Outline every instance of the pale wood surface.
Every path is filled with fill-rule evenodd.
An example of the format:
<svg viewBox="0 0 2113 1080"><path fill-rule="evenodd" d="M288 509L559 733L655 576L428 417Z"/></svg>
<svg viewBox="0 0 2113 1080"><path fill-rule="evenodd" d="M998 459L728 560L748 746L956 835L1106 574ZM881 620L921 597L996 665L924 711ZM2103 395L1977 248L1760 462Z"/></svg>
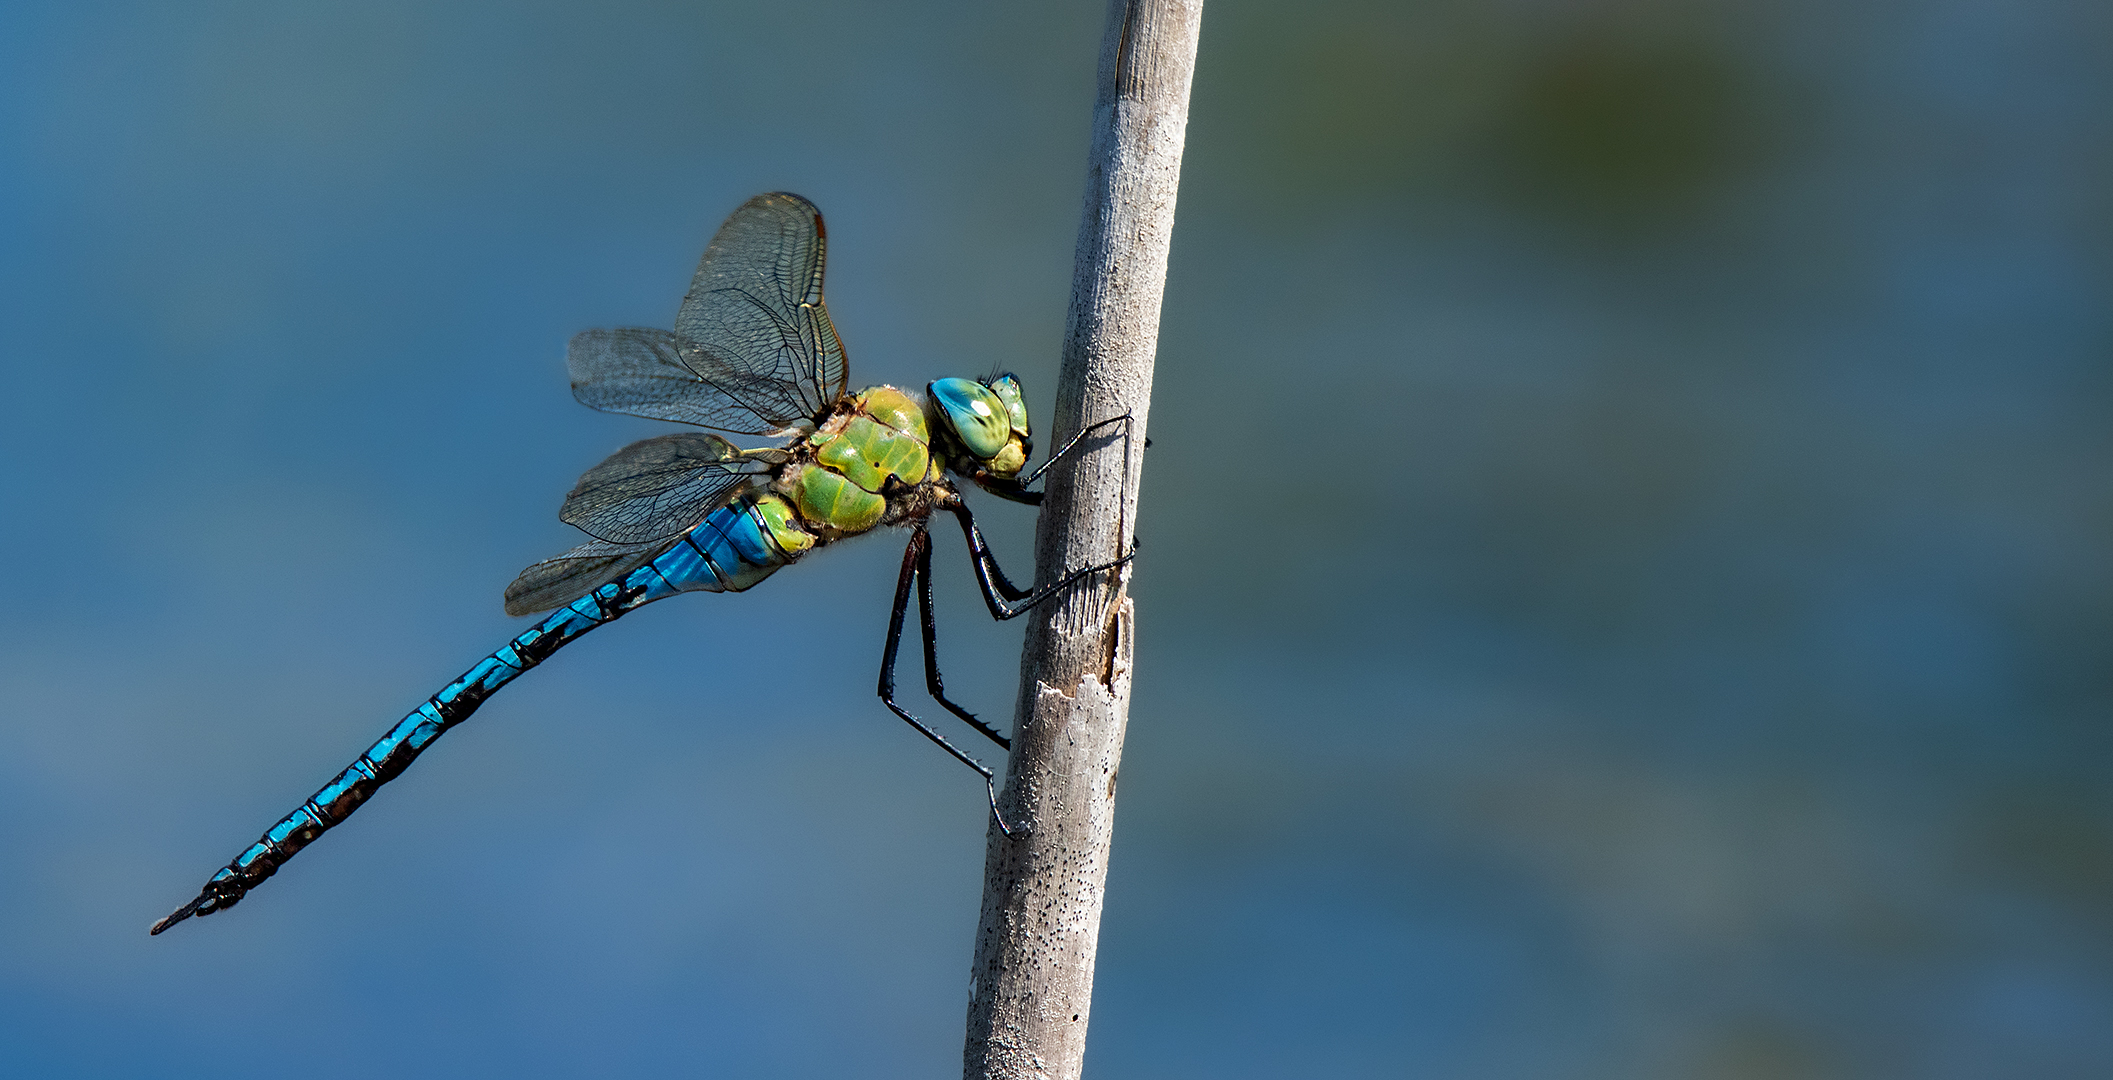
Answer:
<svg viewBox="0 0 2113 1080"><path fill-rule="evenodd" d="M1132 565L1078 585L1031 613L1003 804L1008 820L1027 825L1025 837L1007 838L993 826L988 840L985 893L975 949L965 1063L970 1078L1079 1077L1085 1049L1097 940L1112 834L1114 798L1130 697L1134 607L1126 593ZM1087 187L1050 449L1061 446L1087 424L1129 412L1133 419L1127 444L1118 430L1094 439L1049 474L1037 537L1037 583L1046 584L1067 569L1112 561L1132 545L1154 362L1202 6L1201 0L1112 0L1102 46Z"/></svg>

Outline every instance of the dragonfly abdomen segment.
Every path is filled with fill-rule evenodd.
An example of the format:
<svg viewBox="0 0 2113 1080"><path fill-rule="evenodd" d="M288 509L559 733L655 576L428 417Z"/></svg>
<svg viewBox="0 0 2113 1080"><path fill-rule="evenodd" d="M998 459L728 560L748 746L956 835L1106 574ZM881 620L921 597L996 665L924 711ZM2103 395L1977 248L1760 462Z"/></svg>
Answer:
<svg viewBox="0 0 2113 1080"><path fill-rule="evenodd" d="M347 818L381 786L402 773L439 736L468 717L493 693L579 636L642 605L684 591L737 591L750 587L812 546L816 540L795 525L789 504L768 494L743 498L714 512L655 560L561 608L490 655L414 710L321 790L265 832L260 839L212 877L195 900L155 925L154 934L183 919L231 907L303 848Z"/></svg>
<svg viewBox="0 0 2113 1080"><path fill-rule="evenodd" d="M154 926L155 934L183 919L231 907L317 837L351 816L379 787L402 773L439 735L464 720L492 693L582 634L637 607L677 592L657 574L641 569L620 582L608 584L552 614L479 663L409 714L338 776L290 814L280 820L232 862L212 876L197 898Z"/></svg>
<svg viewBox="0 0 2113 1080"><path fill-rule="evenodd" d="M799 527L792 508L784 499L772 494L755 494L714 511L673 546L642 569L654 571L675 591L733 592L748 589L813 546L817 539Z"/></svg>

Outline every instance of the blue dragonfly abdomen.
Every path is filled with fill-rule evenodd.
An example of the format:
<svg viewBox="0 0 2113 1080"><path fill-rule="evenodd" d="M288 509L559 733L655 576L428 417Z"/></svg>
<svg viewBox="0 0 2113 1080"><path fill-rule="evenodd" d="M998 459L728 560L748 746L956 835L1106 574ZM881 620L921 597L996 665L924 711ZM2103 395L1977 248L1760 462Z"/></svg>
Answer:
<svg viewBox="0 0 2113 1080"><path fill-rule="evenodd" d="M645 604L684 592L743 591L794 560L815 542L788 521L790 510L776 495L750 493L718 509L650 560L557 610L485 658L409 714L332 781L265 832L259 840L210 878L197 898L151 927L154 935L187 918L232 907L304 847L347 818L379 788L402 773L439 736L466 719L494 692L587 632Z"/></svg>

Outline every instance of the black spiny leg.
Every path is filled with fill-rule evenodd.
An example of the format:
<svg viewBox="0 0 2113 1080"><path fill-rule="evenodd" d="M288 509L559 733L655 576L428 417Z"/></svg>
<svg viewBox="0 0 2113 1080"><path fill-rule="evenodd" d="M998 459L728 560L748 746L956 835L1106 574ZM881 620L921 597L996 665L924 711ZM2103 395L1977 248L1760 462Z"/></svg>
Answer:
<svg viewBox="0 0 2113 1080"><path fill-rule="evenodd" d="M971 713L946 697L936 654L936 625L933 611L931 554L929 542L918 544L912 541L918 552L917 562L918 594L927 689L931 697L955 715L1002 747L1010 750L1009 740Z"/></svg>
<svg viewBox="0 0 2113 1080"><path fill-rule="evenodd" d="M956 516L969 546L974 567L983 596L994 619L1004 621L1020 616L1064 589L1091 575L1119 567L1134 559L1137 550L1134 541L1130 551L1113 561L1070 572L1046 588L1032 592L1014 586L999 567L994 554L982 536L966 503L956 497L941 505Z"/></svg>
<svg viewBox="0 0 2113 1080"><path fill-rule="evenodd" d="M1128 455L1127 445L1131 430L1130 423L1132 417L1129 412L1085 426L1063 446L1053 453L1038 467L1021 479L1021 485L1031 484L1051 467L1071 454L1084 440L1105 428L1122 423L1126 460Z"/></svg>
<svg viewBox="0 0 2113 1080"><path fill-rule="evenodd" d="M1027 486L1033 483L1050 468L1074 452L1090 437L1104 429L1117 424L1123 425L1124 458L1128 462L1132 415L1127 413L1086 426L1038 467L1025 476L1008 478L995 477L979 469L970 476L978 486L995 495L1018 503L1039 506L1044 498L1044 492L1027 490Z"/></svg>
<svg viewBox="0 0 2113 1080"><path fill-rule="evenodd" d="M905 554L892 610L878 683L878 695L889 709L934 743L985 778L991 814L1005 835L1014 836L1015 832L998 811L993 771L966 754L894 701L894 672L913 579L917 577L921 566L929 566L929 535L922 526L915 528ZM925 606L927 632L926 643L928 662L933 653L928 593ZM996 733L947 702L949 708L996 739ZM936 687L936 674L931 674L931 683ZM936 672L936 668L928 666L928 674Z"/></svg>

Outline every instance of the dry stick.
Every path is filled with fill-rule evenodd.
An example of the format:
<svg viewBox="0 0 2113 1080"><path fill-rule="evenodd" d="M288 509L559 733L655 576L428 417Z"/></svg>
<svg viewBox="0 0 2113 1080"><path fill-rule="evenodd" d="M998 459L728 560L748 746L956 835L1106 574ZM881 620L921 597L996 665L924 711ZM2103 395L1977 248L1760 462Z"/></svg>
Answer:
<svg viewBox="0 0 2113 1080"><path fill-rule="evenodd" d="M988 838L984 897L976 944L965 1054L967 1078L1077 1078L1082 1067L1119 762L1128 711L1134 618L1126 567L1081 583L1031 614L1004 801L1007 820L1027 826L1024 837L1008 838L994 827ZM1047 584L1068 568L1106 563L1132 545L1138 485L1202 0L1111 0L1100 56L1091 156L1051 446L1059 446L1090 423L1125 414L1133 417L1127 440L1118 425L1051 470L1037 536L1037 583Z"/></svg>

